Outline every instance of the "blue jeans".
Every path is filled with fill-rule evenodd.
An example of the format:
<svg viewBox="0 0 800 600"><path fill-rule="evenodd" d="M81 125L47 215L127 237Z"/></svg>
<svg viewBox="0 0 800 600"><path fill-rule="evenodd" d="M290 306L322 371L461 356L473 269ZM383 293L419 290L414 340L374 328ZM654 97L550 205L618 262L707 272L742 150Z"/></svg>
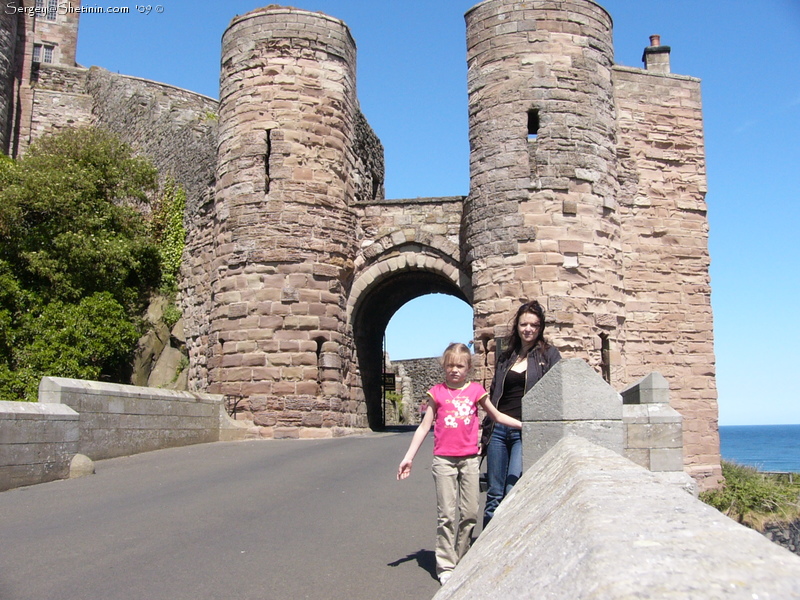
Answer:
<svg viewBox="0 0 800 600"><path fill-rule="evenodd" d="M511 428L495 422L494 428L487 449L487 471L488 487L485 506L483 525L484 529L493 516L496 508L520 478L522 473L522 445L521 430Z"/></svg>

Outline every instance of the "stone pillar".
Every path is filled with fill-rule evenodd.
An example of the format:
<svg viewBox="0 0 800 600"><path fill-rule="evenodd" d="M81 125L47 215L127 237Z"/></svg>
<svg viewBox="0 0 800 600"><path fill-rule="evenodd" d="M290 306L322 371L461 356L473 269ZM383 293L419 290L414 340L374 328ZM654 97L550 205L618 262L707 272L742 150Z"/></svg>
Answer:
<svg viewBox="0 0 800 600"><path fill-rule="evenodd" d="M472 270L477 349L488 353L484 364L494 365L492 338L507 334L507 324L520 300L538 299L546 308L556 328L550 331L559 348L599 366L603 338L612 340L610 356L617 358L614 345L622 322L622 266L616 198L615 113L611 74L613 53L610 15L592 0L518 2L513 0L488 0L477 5L466 14L467 32L471 188L464 211L466 258Z"/></svg>
<svg viewBox="0 0 800 600"><path fill-rule="evenodd" d="M275 428L275 435L300 436L304 427L366 426L365 410L349 402L343 380L350 366L351 344L345 337L344 283L352 272L354 218L351 210L354 120L358 108L355 93L355 44L344 22L322 14L272 5L235 18L223 36L219 123L219 141L215 217L218 225L212 279L213 296L208 349L208 392L244 396L244 408L252 412L256 424Z"/></svg>
<svg viewBox="0 0 800 600"><path fill-rule="evenodd" d="M623 455L624 440L622 402L619 394L610 386L582 359L565 359L558 362L523 398L522 417L523 467L526 471L562 438L569 435L576 435Z"/></svg>
<svg viewBox="0 0 800 600"><path fill-rule="evenodd" d="M625 426L625 456L634 462L654 472L684 472L682 428L682 416L669 405L669 384L659 372L653 372L621 391L623 402L623 419Z"/></svg>

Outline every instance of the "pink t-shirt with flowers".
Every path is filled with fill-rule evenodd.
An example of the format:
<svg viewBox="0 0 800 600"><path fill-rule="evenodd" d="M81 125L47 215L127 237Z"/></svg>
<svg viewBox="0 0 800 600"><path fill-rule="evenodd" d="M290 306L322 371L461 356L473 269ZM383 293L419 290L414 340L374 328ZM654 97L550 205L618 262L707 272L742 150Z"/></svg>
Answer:
<svg viewBox="0 0 800 600"><path fill-rule="evenodd" d="M436 408L434 428L434 455L445 456L470 456L478 453L479 433L478 404L480 400L488 395L486 391L480 383L470 382L457 389L450 388L444 382L433 386L427 393L433 400Z"/></svg>

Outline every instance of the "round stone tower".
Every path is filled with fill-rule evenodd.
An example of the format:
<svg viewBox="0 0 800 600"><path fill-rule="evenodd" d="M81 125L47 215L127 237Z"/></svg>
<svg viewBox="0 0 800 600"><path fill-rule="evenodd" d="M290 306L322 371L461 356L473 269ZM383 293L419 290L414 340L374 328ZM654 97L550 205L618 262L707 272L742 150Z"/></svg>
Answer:
<svg viewBox="0 0 800 600"><path fill-rule="evenodd" d="M468 76L471 186L464 215L466 258L472 269L477 352L485 352L485 365L493 365L494 337L506 334L509 320L521 300L538 299L548 311L549 333L562 351L587 358L592 365L608 364L622 320L621 255L616 199L615 112L612 84L612 20L605 10L590 0L487 0L467 11Z"/></svg>
<svg viewBox="0 0 800 600"><path fill-rule="evenodd" d="M272 5L234 18L222 38L217 186L215 202L216 233L207 355L209 392L240 397L238 407L252 412L258 425L277 428L274 433L290 436L303 427L366 427L366 414L348 400L344 384L353 348L345 338L344 286L352 272L354 217L352 213L352 138L357 110L354 42L344 22L319 13Z"/></svg>
<svg viewBox="0 0 800 600"><path fill-rule="evenodd" d="M13 10L17 7L17 2L9 2L6 10L0 12L0 152L8 153L10 135L11 119L10 111L12 110L13 102L14 77L17 36L17 27L18 17Z"/></svg>

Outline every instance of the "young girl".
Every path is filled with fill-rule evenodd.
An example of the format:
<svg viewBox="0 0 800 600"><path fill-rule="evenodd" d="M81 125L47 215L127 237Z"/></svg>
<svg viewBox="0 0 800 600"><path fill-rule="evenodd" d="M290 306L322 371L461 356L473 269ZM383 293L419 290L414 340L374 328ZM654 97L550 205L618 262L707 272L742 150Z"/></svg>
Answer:
<svg viewBox="0 0 800 600"><path fill-rule="evenodd" d="M437 498L437 511L436 572L442 586L449 578L452 570L469 548L478 513L479 497L479 421L477 408L479 404L494 419L510 427L520 429L521 421L498 412L491 402L485 389L479 383L467 381L471 363L471 352L465 344L451 343L445 351L442 360L446 381L429 389L428 409L413 437L408 450L398 468L397 479L402 480L410 475L413 459L434 422L434 456L432 466Z"/></svg>

